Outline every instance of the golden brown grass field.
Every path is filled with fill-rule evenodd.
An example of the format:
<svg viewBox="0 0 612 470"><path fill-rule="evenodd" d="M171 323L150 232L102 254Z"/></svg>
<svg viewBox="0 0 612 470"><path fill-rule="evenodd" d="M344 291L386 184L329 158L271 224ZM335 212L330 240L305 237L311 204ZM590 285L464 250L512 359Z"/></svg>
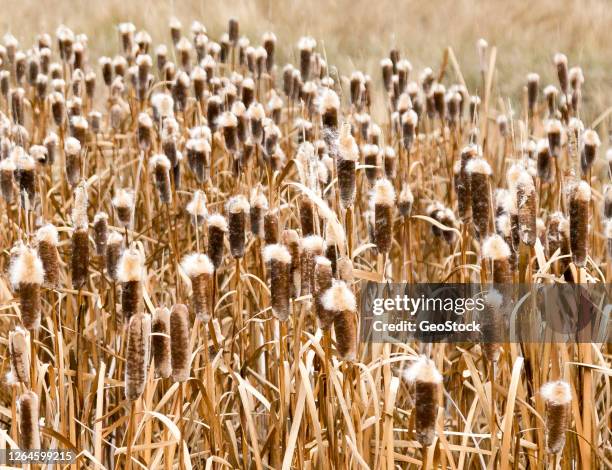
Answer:
<svg viewBox="0 0 612 470"><path fill-rule="evenodd" d="M609 319L603 342L479 341L466 343L370 342L361 339L363 289L367 282L538 285L606 285L612 274L612 57L609 44L612 10L608 1L361 1L64 1L0 0L0 450L33 449L70 451L76 458L71 464L27 463L26 468L157 469L611 469L612 378ZM494 336L508 328L500 318L514 307L505 290L484 295L486 324ZM23 468L20 464L0 454L0 468Z"/></svg>

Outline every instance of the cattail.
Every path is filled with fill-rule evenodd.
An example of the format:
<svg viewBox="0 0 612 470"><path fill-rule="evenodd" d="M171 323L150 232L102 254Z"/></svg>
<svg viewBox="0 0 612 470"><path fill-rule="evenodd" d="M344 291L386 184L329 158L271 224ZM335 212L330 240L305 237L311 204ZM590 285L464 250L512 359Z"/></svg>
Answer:
<svg viewBox="0 0 612 470"><path fill-rule="evenodd" d="M207 323L210 319L211 312L210 307L213 274L215 269L208 256L203 254L193 253L184 258L181 265L191 282L192 300L192 306L196 315L202 322Z"/></svg>
<svg viewBox="0 0 612 470"><path fill-rule="evenodd" d="M15 162L10 158L6 158L0 162L0 188L3 198L7 204L12 204L14 201L15 172L16 168Z"/></svg>
<svg viewBox="0 0 612 470"><path fill-rule="evenodd" d="M353 293L344 281L335 281L332 286L323 293L321 299L321 305L328 315L333 317L334 328L336 339L336 348L340 359L353 362L356 358L357 350L357 306L355 297Z"/></svg>
<svg viewBox="0 0 612 470"><path fill-rule="evenodd" d="M290 279L291 255L285 246L278 244L273 244L265 246L263 255L265 263L269 263L270 269L270 279L271 305L273 313L280 321L286 321L289 315Z"/></svg>
<svg viewBox="0 0 612 470"><path fill-rule="evenodd" d="M38 395L33 391L29 390L21 394L18 400L19 428L19 443L20 449L26 450L33 449L40 449L41 445L39 426L39 400Z"/></svg>
<svg viewBox="0 0 612 470"><path fill-rule="evenodd" d="M374 207L374 239L379 253L388 253L391 248L393 236L393 211L395 203L395 191L391 182L386 179L379 179L374 186L372 193L372 203Z"/></svg>
<svg viewBox="0 0 612 470"><path fill-rule="evenodd" d="M465 171L468 176L469 174L472 212L475 231L480 240L484 240L489 235L489 222L491 215L491 207L489 181L491 174L491 168L487 162L481 158L471 158L465 167Z"/></svg>
<svg viewBox="0 0 612 470"><path fill-rule="evenodd" d="M569 208L570 239L572 255L572 260L577 267L585 267L588 250L588 229L589 205L591 198L591 189L588 183L584 181L580 181L570 191Z"/></svg>
<svg viewBox="0 0 612 470"><path fill-rule="evenodd" d="M156 154L151 158L149 163L154 179L157 190L162 204L169 204L172 199L170 177L171 162L164 154Z"/></svg>
<svg viewBox="0 0 612 470"><path fill-rule="evenodd" d="M174 382L183 382L189 379L190 371L191 348L190 339L190 329L189 312L187 306L183 304L174 305L170 314L170 336L171 364L172 370L171 377Z"/></svg>
<svg viewBox="0 0 612 470"><path fill-rule="evenodd" d="M208 213L206 205L207 201L206 194L202 191L196 190L193 195L191 201L187 204L186 209L190 215L194 224L199 225L203 223L206 219Z"/></svg>
<svg viewBox="0 0 612 470"><path fill-rule="evenodd" d="M150 355L151 323L150 315L146 313L136 313L129 320L127 335L126 357L125 370L125 395L127 400L134 401L140 397L144 390L146 384Z"/></svg>
<svg viewBox="0 0 612 470"><path fill-rule="evenodd" d="M423 356L421 356L407 369L404 376L407 381L414 385L415 419L415 428L417 441L425 448L431 445L435 436L435 423L437 418L439 403L439 393L442 382L442 376L438 371L433 361Z"/></svg>
<svg viewBox="0 0 612 470"><path fill-rule="evenodd" d="M225 112L220 116L218 125L221 129L223 133L224 140L226 148L228 152L235 152L237 148L238 143L236 130L238 122L236 116L230 112Z"/></svg>
<svg viewBox="0 0 612 470"><path fill-rule="evenodd" d="M318 234L305 237L302 241L302 247L303 251L301 259L301 283L300 296L310 295L313 291L314 285L314 278L315 258L324 254L324 241Z"/></svg>
<svg viewBox="0 0 612 470"><path fill-rule="evenodd" d="M93 222L94 236L94 240L97 257L103 257L106 255L108 235L108 214L104 212L99 212L95 214Z"/></svg>
<svg viewBox="0 0 612 470"><path fill-rule="evenodd" d="M373 186L378 178L380 177L380 164L379 160L380 154L378 146L373 144L365 144L362 148L362 153L364 157L364 163L366 166L365 171L369 186Z"/></svg>
<svg viewBox="0 0 612 470"><path fill-rule="evenodd" d="M65 140L64 148L66 160L65 164L66 176L70 186L76 186L81 179L81 169L82 165L81 158L81 143L75 137L70 137Z"/></svg>
<svg viewBox="0 0 612 470"><path fill-rule="evenodd" d="M164 306L156 309L153 315L152 321L151 350L155 365L155 369L157 376L164 378L168 378L172 373L171 360L170 331L170 310Z"/></svg>
<svg viewBox="0 0 612 470"><path fill-rule="evenodd" d="M299 236L296 230L288 229L283 231L282 240L283 245L285 245L291 257L291 262L289 272L291 286L290 293L290 297L294 299L300 295L301 285L302 249Z"/></svg>
<svg viewBox="0 0 612 470"><path fill-rule="evenodd" d="M545 434L546 442L546 449L548 453L557 454L561 453L565 444L566 437L565 435L570 423L571 415L570 405L572 398L571 389L568 383L560 380L554 382L550 382L543 385L540 391L545 403L545 420L546 430Z"/></svg>
<svg viewBox="0 0 612 470"><path fill-rule="evenodd" d="M12 383L20 382L29 387L30 385L30 336L28 331L18 326L14 330L9 333L9 357L11 370L7 382Z"/></svg>
<svg viewBox="0 0 612 470"><path fill-rule="evenodd" d="M248 201L244 196L239 195L230 199L227 204L228 214L228 234L230 245L230 252L234 258L241 258L244 256L245 246L245 238L246 222L250 208Z"/></svg>
<svg viewBox="0 0 612 470"><path fill-rule="evenodd" d="M340 191L340 201L344 209L352 207L355 199L356 183L356 174L355 176L356 163L359 157L359 150L354 138L351 134L351 127L349 122L343 123L340 135L338 139L338 156L336 160L336 165L339 193Z"/></svg>
<svg viewBox="0 0 612 470"><path fill-rule="evenodd" d="M561 90L566 96L569 91L569 85L568 62L567 57L561 53L557 53L554 57L554 62L557 69L557 73Z"/></svg>
<svg viewBox="0 0 612 470"><path fill-rule="evenodd" d="M264 216L268 209L268 202L265 196L261 191L257 190L251 199L250 206L250 229L253 235L259 238L263 238L264 234Z"/></svg>
<svg viewBox="0 0 612 470"><path fill-rule="evenodd" d="M493 234L484 240L482 247L482 255L484 258L491 259L493 263L493 282L497 284L512 283L512 272L510 263L511 249L503 238L497 234Z"/></svg>
<svg viewBox="0 0 612 470"><path fill-rule="evenodd" d="M537 144L537 172L538 176L542 182L550 183L553 178L553 173L554 169L552 157L550 153L549 143L547 139L540 139Z"/></svg>
<svg viewBox="0 0 612 470"><path fill-rule="evenodd" d="M172 41L175 46L179 41L181 37L181 33L182 25L180 21L176 18L174 17L170 19L169 26Z"/></svg>
<svg viewBox="0 0 612 470"><path fill-rule="evenodd" d="M314 288L313 292L314 300L315 313L319 321L319 324L322 330L327 330L332 326L336 311L329 311L324 308L322 303L322 299L325 292L332 287L332 280L333 274L331 261L325 257L321 256L317 256L315 259L314 274Z"/></svg>
<svg viewBox="0 0 612 470"><path fill-rule="evenodd" d="M107 274L112 281L117 281L118 279L119 264L123 242L123 237L118 233L113 231L108 236L106 248L106 266Z"/></svg>
<svg viewBox="0 0 612 470"><path fill-rule="evenodd" d="M608 184L603 187L603 196L604 201L603 206L603 216L607 219L612 218L612 185Z"/></svg>
<svg viewBox="0 0 612 470"><path fill-rule="evenodd" d="M266 245L275 244L279 243L279 229L278 210L269 210L264 216L264 240Z"/></svg>
<svg viewBox="0 0 612 470"><path fill-rule="evenodd" d="M309 236L314 234L315 230L314 224L315 220L315 211L313 202L307 197L302 197L299 201L299 213L300 223L302 230L302 236Z"/></svg>
<svg viewBox="0 0 612 470"><path fill-rule="evenodd" d="M582 137L582 141L581 166L583 174L586 174L591 167L597 155L597 151L601 143L598 134L590 129L585 131Z"/></svg>
<svg viewBox="0 0 612 470"><path fill-rule="evenodd" d="M484 297L484 308L481 314L481 335L484 341L481 345L482 350L485 357L488 361L494 363L498 362L501 352L501 344L503 341L502 333L503 329L503 317L500 311L503 304L503 297L501 293L495 289L490 289Z"/></svg>
<svg viewBox="0 0 612 470"><path fill-rule="evenodd" d="M77 139L83 147L86 143L87 137L87 133L89 125L86 119L82 116L78 115L75 115L70 118L69 124L69 128L71 136Z"/></svg>
<svg viewBox="0 0 612 470"><path fill-rule="evenodd" d="M121 285L121 302L123 315L125 320L129 321L131 317L141 312L143 303L142 286L144 275L144 255L136 248L132 247L124 251L119 262L117 272L117 278Z"/></svg>
<svg viewBox="0 0 612 470"><path fill-rule="evenodd" d="M387 92L390 92L392 88L393 66L393 63L390 58L386 58L381 60L380 64L382 75L383 86Z"/></svg>
<svg viewBox="0 0 612 470"><path fill-rule="evenodd" d="M25 246L20 249L16 259L11 263L10 270L10 277L11 283L19 298L20 313L23 326L30 331L36 330L40 326L41 314L41 308L40 287L44 280L44 271L42 262L35 250L29 247Z"/></svg>
<svg viewBox="0 0 612 470"><path fill-rule="evenodd" d="M59 255L57 250L58 242L58 233L56 227L51 224L47 224L38 229L36 236L38 247L38 254L42 263L44 274L44 284L49 287L56 287L59 283Z"/></svg>
<svg viewBox="0 0 612 470"><path fill-rule="evenodd" d="M131 224L132 214L134 207L134 192L130 189L121 188L117 190L116 194L112 201L112 204L115 210L119 222L125 227L129 227Z"/></svg>
<svg viewBox="0 0 612 470"><path fill-rule="evenodd" d="M322 121L324 133L323 136L328 144L333 140L338 129L339 112L340 104L340 100L337 94L332 89L325 89L322 93L320 100L320 113L322 117Z"/></svg>
<svg viewBox="0 0 612 470"><path fill-rule="evenodd" d="M302 81L306 81L309 79L311 67L311 61L313 49L316 47L316 42L313 38L309 37L302 37L298 43L298 47L300 55L300 73Z"/></svg>
<svg viewBox="0 0 612 470"><path fill-rule="evenodd" d="M563 128L560 120L553 119L546 121L545 125L545 129L547 136L549 144L550 151L552 156L556 158L559 157L560 153L562 137L562 132Z"/></svg>
<svg viewBox="0 0 612 470"><path fill-rule="evenodd" d="M535 112L535 108L537 103L538 97L540 77L537 73L530 73L527 77L527 86L528 108L529 112L532 117Z"/></svg>
<svg viewBox="0 0 612 470"><path fill-rule="evenodd" d="M409 185L407 184L403 184L398 199L398 209L402 217L410 217L414 201L414 197Z"/></svg>
<svg viewBox="0 0 612 470"><path fill-rule="evenodd" d="M31 209L34 207L34 201L36 193L36 163L33 158L28 155L19 147L16 147L20 149L19 155L16 159L16 164L17 168L15 174L16 179L18 183L21 196L21 203L23 207Z"/></svg>
<svg viewBox="0 0 612 470"><path fill-rule="evenodd" d="M226 218L219 214L213 214L208 217L208 256L212 262L216 271L221 265L223 260L224 248L224 236L228 229Z"/></svg>
<svg viewBox="0 0 612 470"><path fill-rule="evenodd" d="M211 147L209 141L205 138L195 138L188 140L186 145L187 157L190 169L193 171L199 184L209 179L209 168L210 164L209 159L211 151Z"/></svg>
<svg viewBox="0 0 612 470"><path fill-rule="evenodd" d="M529 246L534 246L537 237L536 220L537 197L532 176L526 170L522 170L518 176L515 189L516 193L516 204L518 211L519 234L521 242Z"/></svg>

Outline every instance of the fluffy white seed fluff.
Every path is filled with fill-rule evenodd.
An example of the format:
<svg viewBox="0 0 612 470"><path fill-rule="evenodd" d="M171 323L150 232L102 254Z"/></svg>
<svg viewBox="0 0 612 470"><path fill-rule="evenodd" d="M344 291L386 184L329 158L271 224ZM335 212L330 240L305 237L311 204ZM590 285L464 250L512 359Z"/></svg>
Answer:
<svg viewBox="0 0 612 470"><path fill-rule="evenodd" d="M67 155L75 155L79 153L81 149L81 145L78 139L77 139L73 137L68 137L70 138L67 138L64 145L64 149Z"/></svg>
<svg viewBox="0 0 612 470"><path fill-rule="evenodd" d="M323 252L325 243L323 238L317 235L312 235L305 237L302 241L302 246L305 252Z"/></svg>
<svg viewBox="0 0 612 470"><path fill-rule="evenodd" d="M249 106L248 110L248 114L250 119L256 121L260 121L264 119L265 117L265 111L263 107L260 103L254 102ZM243 88L244 86L244 81L243 83ZM247 81L246 79L245 82Z"/></svg>
<svg viewBox="0 0 612 470"><path fill-rule="evenodd" d="M411 109L406 112L402 115L402 122L409 125L413 126L417 126L416 125L418 121L418 116L415 111Z"/></svg>
<svg viewBox="0 0 612 470"><path fill-rule="evenodd" d="M232 114L236 116L237 117L241 117L245 114L246 110L245 104L240 101L237 101L233 103L231 110Z"/></svg>
<svg viewBox="0 0 612 470"><path fill-rule="evenodd" d="M152 97L151 101L152 105L156 110L158 114L162 117L168 117L173 116L174 112L174 102L173 98L169 95L164 93L157 93Z"/></svg>
<svg viewBox="0 0 612 470"><path fill-rule="evenodd" d="M340 101L338 96L336 92L330 89L325 89L322 93L320 99L320 112L323 113L328 110L333 109L339 109L340 105Z"/></svg>
<svg viewBox="0 0 612 470"><path fill-rule="evenodd" d="M414 196L409 186L410 185L405 184L402 188L399 195L399 202L402 203L408 203L412 204L414 201Z"/></svg>
<svg viewBox="0 0 612 470"><path fill-rule="evenodd" d="M216 213L211 215L210 215L207 220L209 226L213 226L216 227L225 232L228 228L227 225L227 221L225 217L220 214Z"/></svg>
<svg viewBox="0 0 612 470"><path fill-rule="evenodd" d="M341 312L343 311L356 312L356 299L351 289L342 281L335 281L332 286L324 292L321 299L321 303L324 309L335 312Z"/></svg>
<svg viewBox="0 0 612 470"><path fill-rule="evenodd" d="M363 155L367 157L378 154L379 152L379 148L377 145L371 144L364 144L362 147L362 151Z"/></svg>
<svg viewBox="0 0 612 470"><path fill-rule="evenodd" d="M282 108L283 104L283 100L275 93L273 93L268 103L268 108L272 110L276 110Z"/></svg>
<svg viewBox="0 0 612 470"><path fill-rule="evenodd" d="M234 214L239 213L248 213L250 210L250 206L248 200L242 195L238 195L229 199L227 204L227 208L229 212Z"/></svg>
<svg viewBox="0 0 612 470"><path fill-rule="evenodd" d="M15 161L11 158L7 158L1 161L0 162L0 169L1 171L14 172L16 168Z"/></svg>
<svg viewBox="0 0 612 470"><path fill-rule="evenodd" d="M150 158L150 165L151 169L156 169L154 168L160 167L164 168L166 170L170 170L171 166L171 164L168 158L163 154L157 154Z"/></svg>
<svg viewBox="0 0 612 470"><path fill-rule="evenodd" d="M73 127L85 130L87 130L89 126L87 120L82 116L73 116L71 119L71 123Z"/></svg>
<svg viewBox="0 0 612 470"><path fill-rule="evenodd" d="M516 187L521 189L525 195L530 194L535 191L535 186L532 177L527 170L523 170L518 176L516 183Z"/></svg>
<svg viewBox="0 0 612 470"><path fill-rule="evenodd" d="M584 76L583 71L581 67L575 66L577 67L572 67L569 71L569 78L570 82L575 82L579 88L584 82Z"/></svg>
<svg viewBox="0 0 612 470"><path fill-rule="evenodd" d="M562 124L559 120L555 119L550 119L545 122L545 130L548 134L555 133L561 133L563 128Z"/></svg>
<svg viewBox="0 0 612 470"><path fill-rule="evenodd" d="M44 272L42 262L37 253L33 248L25 246L21 248L17 257L11 265L10 270L10 280L14 288L18 288L21 283L38 284L42 284L44 277Z"/></svg>
<svg viewBox="0 0 612 470"><path fill-rule="evenodd" d="M120 208L130 207L129 208L133 207L134 201L134 196L133 191L129 189L122 188L117 191L115 196L112 201L113 206Z"/></svg>
<svg viewBox="0 0 612 470"><path fill-rule="evenodd" d="M114 245L121 244L123 241L123 236L119 233L115 231L111 231L108 236L107 243L107 245Z"/></svg>
<svg viewBox="0 0 612 470"><path fill-rule="evenodd" d="M351 133L351 128L350 123L344 122L342 125L340 135L338 141L338 145L339 157L344 160L357 161L359 157L359 150L354 138Z"/></svg>
<svg viewBox="0 0 612 470"><path fill-rule="evenodd" d="M567 65L567 56L562 53L556 53L554 56L554 61L555 65Z"/></svg>
<svg viewBox="0 0 612 470"><path fill-rule="evenodd" d="M442 383L443 377L437 369L433 361L421 355L416 361L405 370L404 374L404 379L410 383L421 382L438 384Z"/></svg>
<svg viewBox="0 0 612 470"><path fill-rule="evenodd" d="M177 50L183 52L187 52L191 50L192 46L190 42L187 38L183 37L182 37L176 45Z"/></svg>
<svg viewBox="0 0 612 470"><path fill-rule="evenodd" d="M267 209L268 207L268 203L267 199L263 193L258 191L253 194L251 198L250 206L261 209Z"/></svg>
<svg viewBox="0 0 612 470"><path fill-rule="evenodd" d="M225 112L219 117L218 122L219 127L236 127L237 125L237 119L235 115L230 112Z"/></svg>
<svg viewBox="0 0 612 470"><path fill-rule="evenodd" d="M591 197L591 189L589 185L586 181L581 181L575 186L574 193L574 197L578 200L586 202L590 201Z"/></svg>
<svg viewBox="0 0 612 470"><path fill-rule="evenodd" d="M487 238L484 242L482 248L482 253L485 258L489 258L495 260L508 259L511 254L510 249L508 245L500 235L494 234Z"/></svg>
<svg viewBox="0 0 612 470"><path fill-rule="evenodd" d="M30 156L36 161L37 161L41 162L45 160L47 155L47 151L46 147L39 145L32 145L29 150Z"/></svg>
<svg viewBox="0 0 612 470"><path fill-rule="evenodd" d="M556 95L558 94L558 92L557 88L553 85L549 85L544 88L544 92L545 96Z"/></svg>
<svg viewBox="0 0 612 470"><path fill-rule="evenodd" d="M383 68L392 67L393 63L390 58L385 58L380 61L380 67Z"/></svg>
<svg viewBox="0 0 612 470"><path fill-rule="evenodd" d="M74 228L87 228L89 223L87 212L88 206L88 200L87 187L85 182L81 182L75 190L73 206L71 215Z"/></svg>
<svg viewBox="0 0 612 470"><path fill-rule="evenodd" d="M568 126L573 132L577 134L581 133L584 129L584 123L579 119L575 117L571 117L569 121Z"/></svg>
<svg viewBox="0 0 612 470"><path fill-rule="evenodd" d="M466 172L469 174L476 173L478 174L491 175L492 171L490 166L487 161L481 158L474 158L469 160L466 166Z"/></svg>
<svg viewBox="0 0 612 470"><path fill-rule="evenodd" d="M572 398L571 389L568 383L564 381L558 380L560 381L549 382L545 384L541 387L540 392L543 398L548 402L557 405L561 405L566 404L571 402Z"/></svg>
<svg viewBox="0 0 612 470"><path fill-rule="evenodd" d="M118 267L118 280L121 282L140 281L143 279L144 271L144 257L140 250L133 248L129 248L123 252Z"/></svg>
<svg viewBox="0 0 612 470"><path fill-rule="evenodd" d="M138 119L138 125L142 127L149 128L153 127L153 123L150 116L146 113L143 112L139 114Z"/></svg>
<svg viewBox="0 0 612 470"><path fill-rule="evenodd" d="M611 148L607 150L606 155L606 159L608 163L611 163L612 161L612 148Z"/></svg>
<svg viewBox="0 0 612 470"><path fill-rule="evenodd" d="M547 139L539 139L537 143L537 153L539 154L547 152L549 152L549 143Z"/></svg>
<svg viewBox="0 0 612 470"><path fill-rule="evenodd" d="M136 61L136 65L140 67L145 66L151 67L152 65L152 61L151 57L147 54L141 54L137 56Z"/></svg>
<svg viewBox="0 0 612 470"><path fill-rule="evenodd" d="M304 36L299 39L298 44L298 49L303 50L307 50L312 51L316 46L316 41L313 37Z"/></svg>
<svg viewBox="0 0 612 470"><path fill-rule="evenodd" d="M598 147L602 144L598 135L594 130L590 129L584 132L583 136L583 140L584 144L588 146Z"/></svg>
<svg viewBox="0 0 612 470"><path fill-rule="evenodd" d="M536 73L529 73L527 76L527 81L530 82L539 82L540 78L538 74Z"/></svg>
<svg viewBox="0 0 612 470"><path fill-rule="evenodd" d="M214 266L207 255L198 253L193 253L186 256L181 263L182 270L184 270L188 277L193 278L198 276L202 274L212 274L214 271Z"/></svg>
<svg viewBox="0 0 612 470"><path fill-rule="evenodd" d="M38 229L36 233L36 238L38 242L45 242L50 244L54 246L58 246L58 232L56 227L52 224L46 224Z"/></svg>
<svg viewBox="0 0 612 470"><path fill-rule="evenodd" d="M287 264L291 263L291 256L288 250L284 245L278 244L272 244L266 246L263 251L264 262L268 262L275 261Z"/></svg>
<svg viewBox="0 0 612 470"><path fill-rule="evenodd" d="M499 232L505 237L509 237L511 233L511 221L509 215L505 214L501 214L496 220L496 227Z"/></svg>
<svg viewBox="0 0 612 470"><path fill-rule="evenodd" d="M382 205L391 206L394 204L396 195L395 194L395 190L392 183L386 179L382 178L377 180L373 189L373 203L376 205Z"/></svg>
<svg viewBox="0 0 612 470"><path fill-rule="evenodd" d="M196 190L193 195L191 201L187 204L186 209L189 214L193 217L206 217L207 213L207 201L206 194L202 191Z"/></svg>
<svg viewBox="0 0 612 470"><path fill-rule="evenodd" d="M315 259L315 264L320 266L331 267L331 261L327 258L323 256L317 256Z"/></svg>

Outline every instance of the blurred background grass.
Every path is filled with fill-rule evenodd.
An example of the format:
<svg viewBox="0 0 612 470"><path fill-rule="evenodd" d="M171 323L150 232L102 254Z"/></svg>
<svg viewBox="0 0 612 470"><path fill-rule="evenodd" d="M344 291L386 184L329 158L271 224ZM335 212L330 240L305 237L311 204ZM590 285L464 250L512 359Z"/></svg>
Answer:
<svg viewBox="0 0 612 470"><path fill-rule="evenodd" d="M210 36L216 40L225 29L228 19L233 16L240 20L241 33L248 35L252 43L258 43L262 33L272 29L279 39L279 63L294 59L295 45L300 36L307 34L314 36L325 51L330 65L335 65L344 76L358 68L379 79L378 61L395 45L417 69L430 65L435 70L439 67L444 47L453 46L470 91L475 92L479 82L479 76L475 43L481 36L498 49L495 86L501 97L518 96L529 71L541 74L543 86L555 80L551 57L558 51L566 52L571 66L582 65L585 73L585 107L593 117L610 105L612 58L609 41L612 23L612 8L609 0L540 0L533 2L494 0L419 1L415 0L334 0L255 0L251 1L195 0L168 1L150 0L45 0L0 0L3 13L0 18L1 31L11 31L27 47L40 31L53 33L59 24L65 23L75 31L88 33L92 54L113 54L119 46L114 26L120 21L131 21L151 34L155 42L169 42L168 19L176 15L183 23L183 31L188 34L191 22L198 18L207 28Z"/></svg>

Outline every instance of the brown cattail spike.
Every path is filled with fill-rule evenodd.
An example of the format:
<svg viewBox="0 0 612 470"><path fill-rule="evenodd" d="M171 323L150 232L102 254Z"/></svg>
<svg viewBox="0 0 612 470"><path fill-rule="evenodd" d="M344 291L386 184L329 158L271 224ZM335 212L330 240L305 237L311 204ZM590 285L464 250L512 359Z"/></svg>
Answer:
<svg viewBox="0 0 612 470"><path fill-rule="evenodd" d="M227 221L221 214L213 214L208 217L208 255L216 270L221 266L223 260L224 248L224 238L225 234L228 230Z"/></svg>
<svg viewBox="0 0 612 470"><path fill-rule="evenodd" d="M476 234L480 240L484 240L489 234L489 223L491 215L490 185L491 168L487 162L481 158L471 158L465 166L465 174L469 174L472 212L473 221Z"/></svg>
<svg viewBox="0 0 612 470"><path fill-rule="evenodd" d="M546 452L556 454L561 453L565 444L566 439L565 435L570 423L570 405L572 398L571 390L569 384L563 381L545 383L540 390L540 392L545 403L546 445Z"/></svg>
<svg viewBox="0 0 612 470"><path fill-rule="evenodd" d="M152 157L149 164L150 164L151 170L160 199L163 204L169 204L172 199L170 177L171 164L169 159L163 154L157 154Z"/></svg>
<svg viewBox="0 0 612 470"><path fill-rule="evenodd" d="M327 330L332 326L335 315L335 312L330 312L323 307L322 302L323 294L332 287L332 264L330 260L321 256L315 258L314 279L314 301L315 313L318 319L321 329Z"/></svg>
<svg viewBox="0 0 612 470"><path fill-rule="evenodd" d="M118 221L125 227L129 227L131 224L134 207L134 194L132 190L128 189L119 189L112 201L112 203L116 213Z"/></svg>
<svg viewBox="0 0 612 470"><path fill-rule="evenodd" d="M104 212L99 212L95 214L93 222L94 236L94 240L96 251L96 255L100 257L104 258L106 254L108 236L108 215Z"/></svg>
<svg viewBox="0 0 612 470"><path fill-rule="evenodd" d="M291 286L290 297L294 299L298 297L300 293L301 287L302 248L299 236L296 230L288 229L283 232L282 241L291 255L290 278Z"/></svg>
<svg viewBox="0 0 612 470"><path fill-rule="evenodd" d="M415 409L415 428L417 441L424 447L430 446L433 442L435 435L435 425L437 417L439 404L439 392L442 382L442 377L432 361L423 356L405 371L405 377L408 382L414 385L415 397L414 395Z"/></svg>
<svg viewBox="0 0 612 470"><path fill-rule="evenodd" d="M40 449L41 445L39 426L39 399L37 394L32 391L26 391L20 396L18 401L19 427L20 438L19 443L21 449Z"/></svg>
<svg viewBox="0 0 612 470"><path fill-rule="evenodd" d="M211 306L212 277L214 273L214 266L207 255L197 253L193 253L185 257L180 265L191 281L191 295L193 308L197 316L202 322L206 323L210 320Z"/></svg>
<svg viewBox="0 0 612 470"><path fill-rule="evenodd" d="M144 256L137 248L131 247L124 252L120 260L118 268L118 279L121 283L121 302L123 315L126 321L129 321L132 316L141 312L143 303L142 290L142 285L144 274Z"/></svg>
<svg viewBox="0 0 612 470"><path fill-rule="evenodd" d="M172 372L171 377L174 382L183 382L189 379L190 369L191 349L189 333L190 328L189 313L187 307L183 304L176 304L172 309L170 316L170 337L171 359Z"/></svg>
<svg viewBox="0 0 612 470"><path fill-rule="evenodd" d="M379 253L388 253L391 248L393 237L393 213L395 201L395 191L391 182L385 179L379 179L374 186L372 193L372 201L374 208L374 233L375 243Z"/></svg>
<svg viewBox="0 0 612 470"><path fill-rule="evenodd" d="M244 256L246 240L245 235L247 218L249 214L250 208L248 201L245 196L239 195L233 197L229 200L227 205L228 215L228 235L230 246L230 252L234 258L241 258Z"/></svg>
<svg viewBox="0 0 612 470"><path fill-rule="evenodd" d="M511 249L501 236L494 234L484 240L482 247L482 256L493 261L493 282L497 284L512 283L512 272L510 263Z"/></svg>
<svg viewBox="0 0 612 470"><path fill-rule="evenodd" d="M587 182L581 180L575 187L571 189L569 204L570 239L572 255L572 260L577 267L585 267L588 251L588 235L589 213L589 206L591 198L591 188Z"/></svg>
<svg viewBox="0 0 612 470"><path fill-rule="evenodd" d="M37 231L36 237L38 245L38 254L42 262L44 273L44 285L51 287L57 287L59 283L59 255L57 250L58 240L58 233L56 227L51 224L46 224Z"/></svg>
<svg viewBox="0 0 612 470"><path fill-rule="evenodd" d="M314 285L314 278L315 258L324 254L324 241L319 235L311 235L303 239L301 244L303 251L301 261L301 285L300 296L310 295L313 291Z"/></svg>
<svg viewBox="0 0 612 470"><path fill-rule="evenodd" d="M519 237L522 243L529 246L534 246L537 235L536 219L537 197L533 180L530 174L526 170L522 170L519 174L515 184L516 200L516 204L518 211Z"/></svg>
<svg viewBox="0 0 612 470"><path fill-rule="evenodd" d="M491 362L498 362L501 352L501 344L503 340L501 333L503 330L503 317L500 311L503 304L503 298L501 293L497 289L492 289L484 296L484 309L481 316L481 323L483 343L481 345L485 358Z"/></svg>
<svg viewBox="0 0 612 470"><path fill-rule="evenodd" d="M344 281L335 281L331 287L324 292L321 298L321 306L333 319L334 329L336 337L336 346L340 360L355 361L357 353L357 306L355 297L353 293Z"/></svg>
<svg viewBox="0 0 612 470"><path fill-rule="evenodd" d="M9 333L9 357L11 369L10 376L6 381L10 384L20 382L27 386L30 386L30 336L28 332L20 327L17 327Z"/></svg>
<svg viewBox="0 0 612 470"><path fill-rule="evenodd" d="M352 207L355 199L356 185L356 178L355 174L356 164L359 158L359 149L351 133L351 125L347 122L342 125L341 131L338 140L338 156L336 162L337 168L338 184L340 196L340 202L344 208Z"/></svg>
<svg viewBox="0 0 612 470"><path fill-rule="evenodd" d="M170 309L163 307L156 309L152 321L151 349L155 365L155 370L157 375L162 378L168 378L172 371L171 363L170 334Z"/></svg>
<svg viewBox="0 0 612 470"><path fill-rule="evenodd" d="M41 314L41 310L40 287L44 280L44 272L43 265L38 255L35 250L26 246L19 248L17 256L11 264L10 271L10 277L13 288L18 293L21 318L22 323L25 328L30 331L35 330L40 326Z"/></svg>
<svg viewBox="0 0 612 470"><path fill-rule="evenodd" d="M267 245L264 249L264 261L270 265L270 274L271 306L274 314L280 321L286 321L289 316L290 280L291 255L285 246L278 244Z"/></svg>
<svg viewBox="0 0 612 470"><path fill-rule="evenodd" d="M125 370L125 395L127 400L133 401L138 399L143 392L145 387L149 363L150 353L151 319L149 314L143 313L137 313L129 319L127 338Z"/></svg>
<svg viewBox="0 0 612 470"><path fill-rule="evenodd" d="M118 272L119 262L121 254L123 242L123 237L118 233L113 231L110 234L107 241L106 252L106 264L107 274L112 281L118 281Z"/></svg>

